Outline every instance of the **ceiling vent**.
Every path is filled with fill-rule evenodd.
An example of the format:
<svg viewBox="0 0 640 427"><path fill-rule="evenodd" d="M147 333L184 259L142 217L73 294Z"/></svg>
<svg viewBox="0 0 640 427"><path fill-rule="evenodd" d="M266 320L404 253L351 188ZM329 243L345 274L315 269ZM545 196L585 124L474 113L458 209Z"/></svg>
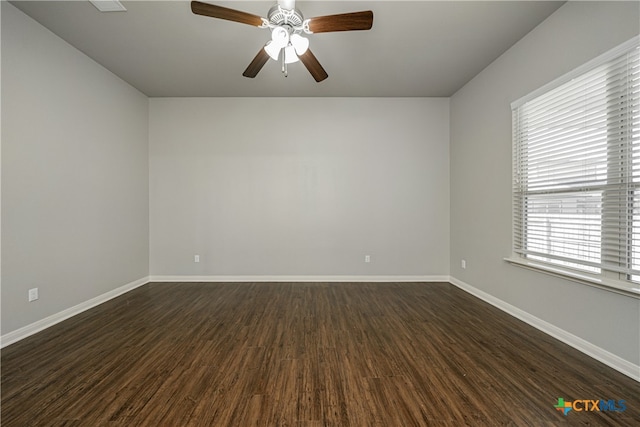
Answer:
<svg viewBox="0 0 640 427"><path fill-rule="evenodd" d="M117 0L89 0L99 11L104 12L113 12L126 11L126 8Z"/></svg>

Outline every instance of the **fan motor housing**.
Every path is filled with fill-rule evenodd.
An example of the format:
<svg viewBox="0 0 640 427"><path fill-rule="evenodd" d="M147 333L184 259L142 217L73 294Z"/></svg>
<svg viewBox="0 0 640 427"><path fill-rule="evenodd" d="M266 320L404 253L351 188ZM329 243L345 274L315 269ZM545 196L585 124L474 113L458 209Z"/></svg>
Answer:
<svg viewBox="0 0 640 427"><path fill-rule="evenodd" d="M274 5L269 11L267 16L270 23L276 26L283 26L287 25L290 27L298 27L302 25L304 18L301 12L297 9L288 10L284 9L277 5Z"/></svg>

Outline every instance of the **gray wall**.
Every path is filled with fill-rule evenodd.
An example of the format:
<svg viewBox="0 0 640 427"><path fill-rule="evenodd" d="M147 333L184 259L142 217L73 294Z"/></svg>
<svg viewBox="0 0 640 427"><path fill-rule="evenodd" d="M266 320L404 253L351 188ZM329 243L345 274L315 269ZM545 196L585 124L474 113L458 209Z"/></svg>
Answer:
<svg viewBox="0 0 640 427"><path fill-rule="evenodd" d="M640 19L637 2L569 2L510 49L451 98L451 275L462 281L594 344L636 365L640 364L640 300L627 297L509 265L502 259L511 255L511 118L510 103L639 33ZM467 269L461 269L461 259L467 259Z"/></svg>
<svg viewBox="0 0 640 427"><path fill-rule="evenodd" d="M6 2L2 2L2 333L10 332L148 275L148 102L147 98ZM27 302L28 288L39 287L40 299L32 303Z"/></svg>
<svg viewBox="0 0 640 427"><path fill-rule="evenodd" d="M449 99L303 98L150 99L150 204L151 220L150 275L316 276L321 275L449 275L449 148ZM371 255L371 264L364 264L365 254ZM201 263L194 263L194 254L200 254Z"/></svg>

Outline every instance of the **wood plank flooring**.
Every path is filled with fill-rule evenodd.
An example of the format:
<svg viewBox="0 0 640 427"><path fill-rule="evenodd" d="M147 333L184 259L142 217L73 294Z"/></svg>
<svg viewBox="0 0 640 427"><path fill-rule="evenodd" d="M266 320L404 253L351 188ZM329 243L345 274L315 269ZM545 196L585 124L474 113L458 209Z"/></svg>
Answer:
<svg viewBox="0 0 640 427"><path fill-rule="evenodd" d="M637 426L640 419L640 384L447 283L248 283L240 284L188 283L150 283L2 350L2 426L16 426L401 426L570 425ZM560 397L568 401L583 399L626 400L625 412L558 412L554 407Z"/></svg>

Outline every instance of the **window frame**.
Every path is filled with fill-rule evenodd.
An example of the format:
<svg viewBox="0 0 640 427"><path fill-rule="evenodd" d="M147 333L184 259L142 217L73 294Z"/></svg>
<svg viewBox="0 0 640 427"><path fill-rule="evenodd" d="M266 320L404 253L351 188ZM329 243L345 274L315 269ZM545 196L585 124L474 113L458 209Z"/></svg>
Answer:
<svg viewBox="0 0 640 427"><path fill-rule="evenodd" d="M528 229L526 222L531 212L529 208L524 206L520 208L516 205L520 197L520 202L525 204L525 198L535 194L535 190L519 192L520 184L516 175L519 145L517 134L520 128L516 121L514 112L512 135L513 135L513 174L512 199L513 203L512 232L512 254L504 260L514 265L527 268L640 299L640 281L635 274L608 269L605 261L601 259L596 270L592 272L556 264L553 260L549 261L535 259L536 255L518 248L518 242L524 244L527 240L526 233ZM636 36L570 72L510 104L513 111L582 75L599 67L640 46L640 36ZM601 230L599 249L603 247L602 241L607 237L611 237L604 228L613 221L625 223L623 228L627 237L614 240L625 247L621 253L626 254L628 265L633 266L631 258L633 257L632 247L633 233L637 229L634 215L621 215L604 208L611 196L607 193L609 184L603 186L586 184L567 191L566 188L558 190L558 194L577 194L577 190L601 190L601 215L598 222ZM635 144L627 144L620 157L613 160L611 147L617 147L617 143L607 136L606 141L608 181L612 170L621 170L633 166L632 150ZM626 209L633 208L633 198L640 199L640 181L636 182L631 174L628 182L624 181L627 191L620 197L620 188L614 190L615 203L619 205L622 198ZM614 161L625 164L611 169L609 164ZM553 190L546 193L553 194ZM580 263L586 265L590 263ZM635 277L636 281L631 281Z"/></svg>

